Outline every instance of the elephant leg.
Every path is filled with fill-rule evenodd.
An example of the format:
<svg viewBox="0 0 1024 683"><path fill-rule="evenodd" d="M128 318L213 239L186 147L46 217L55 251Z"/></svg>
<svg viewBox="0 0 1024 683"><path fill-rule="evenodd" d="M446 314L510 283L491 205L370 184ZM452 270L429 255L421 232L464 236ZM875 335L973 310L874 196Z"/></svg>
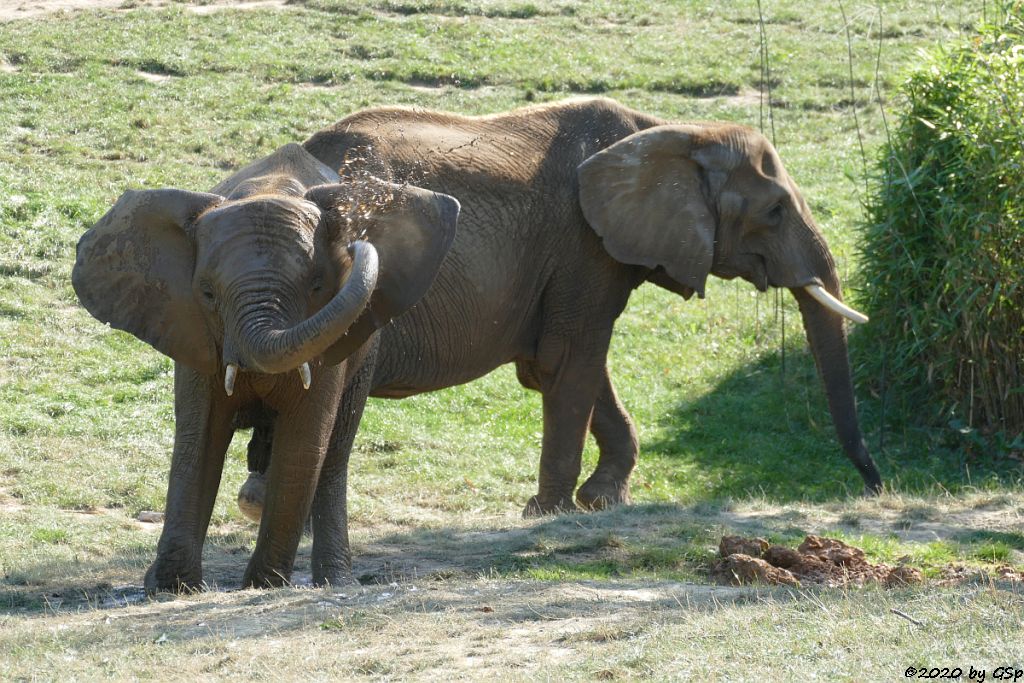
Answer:
<svg viewBox="0 0 1024 683"><path fill-rule="evenodd" d="M275 423L264 505L255 549L243 577L243 586L272 587L284 585L290 579L296 552L311 505L319 474L332 432L344 377L344 366L334 366L318 370L310 389L279 401L282 408Z"/></svg>
<svg viewBox="0 0 1024 683"><path fill-rule="evenodd" d="M600 509L619 504L630 504L629 477L637 462L639 445L636 429L630 416L616 394L606 367L600 392L594 406L590 427L599 448L599 459L595 471L577 491L576 500L584 509Z"/></svg>
<svg viewBox="0 0 1024 683"><path fill-rule="evenodd" d="M572 497L580 473L582 451L594 406L601 387L609 332L601 346L594 338L581 341L568 338L542 339L537 360L533 367L543 398L544 429L537 496L530 498L522 514L528 517L577 509Z"/></svg>
<svg viewBox="0 0 1024 683"><path fill-rule="evenodd" d="M600 454L596 470L576 493L576 500L584 509L600 509L619 504L631 504L628 479L637 461L638 453L638 440L635 427L630 416L618 398L612 385L608 371L605 367L603 382L595 404L590 424L590 431L596 439ZM523 387L540 391L540 380L534 364L521 361L516 363L517 377Z"/></svg>
<svg viewBox="0 0 1024 683"><path fill-rule="evenodd" d="M273 411L261 406L251 414L253 429L247 449L247 463L249 474L239 491L237 498L237 504L244 515L249 519L256 522L260 521L265 496L266 478L266 471L269 465L273 440L273 424L275 416Z"/></svg>
<svg viewBox="0 0 1024 683"><path fill-rule="evenodd" d="M220 481L226 451L233 433L232 420L235 408L223 394L219 383L178 363L175 367L175 437L165 510L165 519L157 550L157 556L145 575L145 588L148 593L199 589L203 583L202 564L202 549Z"/></svg>
<svg viewBox="0 0 1024 683"><path fill-rule="evenodd" d="M347 510L347 473L350 454L370 389L373 372L374 349L369 358L349 357L349 368L358 368L348 381L340 403L334 430L319 478L312 509L313 544L311 561L313 585L341 585L354 582L351 575L351 549L349 544Z"/></svg>

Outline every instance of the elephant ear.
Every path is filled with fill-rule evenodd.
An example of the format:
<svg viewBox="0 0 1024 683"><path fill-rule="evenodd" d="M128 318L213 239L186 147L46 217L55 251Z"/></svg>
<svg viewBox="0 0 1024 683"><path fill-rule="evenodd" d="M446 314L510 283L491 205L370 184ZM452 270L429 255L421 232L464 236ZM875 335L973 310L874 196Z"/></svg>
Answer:
<svg viewBox="0 0 1024 683"><path fill-rule="evenodd" d="M623 263L662 269L673 280L703 297L705 282L713 263L716 226L715 212L708 198L711 186L720 184L723 174L729 172L730 158L722 144L706 139L705 130L696 126L674 125L656 127L637 132L588 158L578 167L579 201L586 220L603 240L604 247L613 258Z"/></svg>
<svg viewBox="0 0 1024 683"><path fill-rule="evenodd" d="M126 191L99 222L82 236L77 247L77 258L72 273L72 284L83 306L97 319L132 334L173 359L204 373L214 373L219 366L214 338L209 332L201 309L191 291L194 266L194 247L185 227L203 211L224 200L218 195L173 189Z"/></svg>
<svg viewBox="0 0 1024 683"><path fill-rule="evenodd" d="M433 282L455 236L460 204L454 197L409 185L400 185L375 179L357 178L342 183L315 187L306 193L306 198L320 206L338 239L364 238L373 244L378 254L380 264L377 285L366 310L343 337L324 353L327 364L338 364L359 348L377 330L409 309L423 297Z"/></svg>

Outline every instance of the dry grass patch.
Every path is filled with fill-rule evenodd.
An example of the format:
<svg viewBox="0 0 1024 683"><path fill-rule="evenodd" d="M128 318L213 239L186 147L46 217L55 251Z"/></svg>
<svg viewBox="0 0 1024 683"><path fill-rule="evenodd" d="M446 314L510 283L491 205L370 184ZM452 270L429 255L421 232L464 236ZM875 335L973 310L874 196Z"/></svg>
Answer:
<svg viewBox="0 0 1024 683"><path fill-rule="evenodd" d="M774 677L899 675L906 666L935 661L994 666L1019 654L1019 624L1024 615L1024 598L1018 593L983 586L967 592L929 591L797 591L703 586L665 581L595 581L558 583L497 579L447 581L420 580L391 586L358 587L339 591L296 589L212 593L117 608L51 613L27 619L0 616L0 665L14 678L44 675L58 666L66 677L150 677L172 669L177 677L243 677L259 680L350 678L420 680L497 678L501 680L694 677L727 678L719 663L730 661L745 674L771 671ZM744 633L743 647L736 648L735 634ZM908 615L925 627L907 621L892 610Z"/></svg>

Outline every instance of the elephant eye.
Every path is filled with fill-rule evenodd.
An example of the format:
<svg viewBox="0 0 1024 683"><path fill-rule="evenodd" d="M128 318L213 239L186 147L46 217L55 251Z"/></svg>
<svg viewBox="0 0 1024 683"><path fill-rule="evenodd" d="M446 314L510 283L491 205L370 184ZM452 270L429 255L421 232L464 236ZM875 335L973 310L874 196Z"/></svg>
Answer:
<svg viewBox="0 0 1024 683"><path fill-rule="evenodd" d="M203 298L205 302L210 303L214 302L215 298L215 294L212 287L208 283L204 283L200 285L200 291Z"/></svg>
<svg viewBox="0 0 1024 683"><path fill-rule="evenodd" d="M315 293L320 293L323 289L323 281L321 277L318 277L313 280L311 287L311 291Z"/></svg>
<svg viewBox="0 0 1024 683"><path fill-rule="evenodd" d="M781 221L784 209L781 202L774 205L766 214L766 221L770 226L778 225Z"/></svg>

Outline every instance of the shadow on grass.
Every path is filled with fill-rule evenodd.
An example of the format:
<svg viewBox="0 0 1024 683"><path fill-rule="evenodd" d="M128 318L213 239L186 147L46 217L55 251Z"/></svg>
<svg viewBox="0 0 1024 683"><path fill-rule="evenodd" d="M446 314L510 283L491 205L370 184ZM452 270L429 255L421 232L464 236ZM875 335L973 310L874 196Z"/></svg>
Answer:
<svg viewBox="0 0 1024 683"><path fill-rule="evenodd" d="M234 637L255 637L292 628L307 628L320 612L335 607L376 608L396 595L423 592L422 598L394 608L420 611L479 610L483 591L502 585L502 592L516 595L514 605L502 604L503 620L547 620L561 611L579 613L580 600L595 600L588 592L605 591L600 601L602 610L650 608L719 607L784 592L765 587L740 589L698 584L714 549L716 529L694 522L695 511L668 505L647 505L589 514L571 514L543 519L531 525L511 527L417 529L355 543L354 574L361 582L328 590L268 591L237 591L248 554L237 549L231 534L211 533L204 557L204 571L214 596L197 600L163 595L147 599L140 583L150 556L99 560L57 569L43 566L21 568L20 576L35 577L29 585L11 585L8 576L0 585L0 614L32 619L95 609L152 629L154 639L166 633L182 639L229 633ZM308 586L310 539L305 538L300 548L292 581L299 587ZM132 582L122 585L102 577L116 577ZM476 579L509 579L499 585ZM407 582L416 579L418 589Z"/></svg>
<svg viewBox="0 0 1024 683"><path fill-rule="evenodd" d="M661 423L659 435L641 444L641 459L660 460L677 488L690 491L694 500L701 500L758 495L780 502L803 500L825 502L860 494L864 484L838 443L821 382L807 347L786 349L785 372L778 352L770 352L722 379L713 390L698 399L681 401ZM865 439L887 485L902 493L934 493L940 489L952 492L980 486L995 488L1021 482L1024 470L1020 464L988 457L970 457L941 443L941 435L905 427L893 430L892 424L909 423L912 416L888 414L884 450L878 451L881 402L858 391L860 419Z"/></svg>
<svg viewBox="0 0 1024 683"><path fill-rule="evenodd" d="M155 557L156 536L150 544L133 545L117 556L93 560L77 557L71 562L50 561L17 566L0 578L0 614L44 614L67 609L124 607L146 602L147 598L142 584L145 571ZM210 529L203 553L204 580L212 590L239 587L251 548L240 542L240 534L236 531L217 531ZM308 563L309 547L307 543L300 551L299 563Z"/></svg>
<svg viewBox="0 0 1024 683"><path fill-rule="evenodd" d="M436 580L493 577L557 581L566 580L651 579L704 582L720 536L727 529L779 538L800 538L802 531L786 513L742 521L706 504L685 507L663 504L647 504L598 512L560 515L521 526L472 528L422 528L376 537L362 543L355 533L353 576L363 585L386 585L418 579ZM107 609L147 603L141 581L154 551L141 549L130 556L77 562L70 566L26 566L0 580L0 613L45 615L57 611L86 608ZM237 590L251 549L238 545L236 532L220 533L211 530L204 552L204 577L212 591ZM309 586L310 539L306 537L300 546L292 579L295 586Z"/></svg>
<svg viewBox="0 0 1024 683"><path fill-rule="evenodd" d="M759 601L800 599L804 591L763 587L733 588L708 584L707 573L722 533L739 533L794 544L806 533L801 519L784 510L742 515L704 503L691 506L651 504L587 514L567 514L522 525L422 528L365 538L371 530L356 530L354 574L361 583L321 590L237 591L249 549L239 547L234 533L211 533L203 569L213 585L212 594L197 598L165 596L147 599L140 584L149 556L78 563L61 571L44 567L26 568L22 574L39 577L35 585L5 586L0 591L0 615L38 619L96 610L102 623L115 623L152 642L214 638L254 638L317 626L326 630L391 623L397 614L418 612L480 612L479 618L512 623L575 617L585 613L650 615L652 610L712 610ZM963 540L965 551L996 540L1018 547L1024 539L1014 532L992 532L965 524L950 528L951 537ZM300 588L308 579L310 539L302 542L293 580ZM96 578L129 576L127 586ZM88 638L103 639L101 629L90 626Z"/></svg>

